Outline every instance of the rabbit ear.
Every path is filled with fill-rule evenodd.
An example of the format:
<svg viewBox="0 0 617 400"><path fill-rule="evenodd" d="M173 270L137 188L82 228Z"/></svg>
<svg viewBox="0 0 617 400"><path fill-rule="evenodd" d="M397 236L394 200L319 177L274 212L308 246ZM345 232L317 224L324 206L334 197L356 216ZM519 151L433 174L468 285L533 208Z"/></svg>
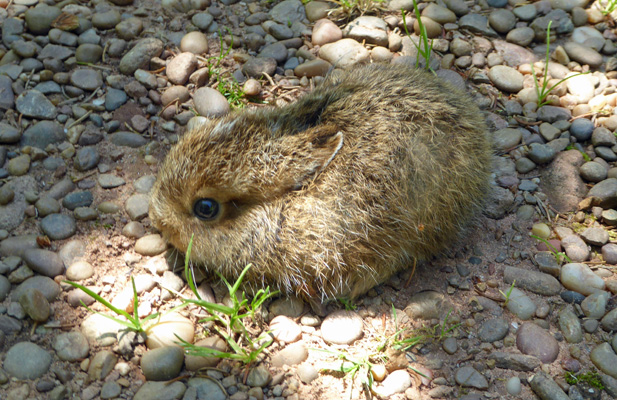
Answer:
<svg viewBox="0 0 617 400"><path fill-rule="evenodd" d="M288 136L283 139L284 152L287 160L285 167L281 171L280 182L289 189L293 190L297 190L312 180L330 164L343 145L343 140L344 134L333 127L321 127L317 129L310 129L294 135Z"/></svg>

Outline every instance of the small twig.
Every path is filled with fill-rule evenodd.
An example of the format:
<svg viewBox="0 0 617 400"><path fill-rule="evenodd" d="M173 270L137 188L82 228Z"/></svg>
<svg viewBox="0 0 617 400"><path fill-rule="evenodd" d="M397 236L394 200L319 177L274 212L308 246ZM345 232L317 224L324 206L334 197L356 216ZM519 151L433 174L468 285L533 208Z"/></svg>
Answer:
<svg viewBox="0 0 617 400"><path fill-rule="evenodd" d="M98 65L92 63L82 62L77 62L78 65L87 66L93 68L101 69L104 70L108 71L112 71L112 68Z"/></svg>
<svg viewBox="0 0 617 400"><path fill-rule="evenodd" d="M70 129L77 124L81 122L89 116L92 112L92 110L88 110L83 116L79 118L68 126L67 129Z"/></svg>
<svg viewBox="0 0 617 400"><path fill-rule="evenodd" d="M124 124L127 129L131 132L139 135L140 133L138 132L131 126L126 122Z"/></svg>
<svg viewBox="0 0 617 400"><path fill-rule="evenodd" d="M180 97L177 97L171 101L166 105L158 112L157 117L160 117L163 112L168 108L172 106L176 106L176 110L178 108L179 98Z"/></svg>
<svg viewBox="0 0 617 400"><path fill-rule="evenodd" d="M97 90L94 90L92 94L91 94L80 103L83 104L84 104L89 102L99 91L99 89L95 89Z"/></svg>
<svg viewBox="0 0 617 400"><path fill-rule="evenodd" d="M92 176L96 174L97 172L98 171L94 170L78 178L75 178L71 179L73 183L76 183L87 178Z"/></svg>
<svg viewBox="0 0 617 400"><path fill-rule="evenodd" d="M276 85L275 83L271 77L265 72L263 72L263 74L273 87L278 87L277 83Z"/></svg>
<svg viewBox="0 0 617 400"><path fill-rule="evenodd" d="M536 126L541 124L542 122L543 121L529 122L528 122L515 115L513 115L513 118L520 124L528 126Z"/></svg>
<svg viewBox="0 0 617 400"><path fill-rule="evenodd" d="M102 56L101 59L104 64L106 61L106 54L110 45L110 41L107 41L103 50Z"/></svg>

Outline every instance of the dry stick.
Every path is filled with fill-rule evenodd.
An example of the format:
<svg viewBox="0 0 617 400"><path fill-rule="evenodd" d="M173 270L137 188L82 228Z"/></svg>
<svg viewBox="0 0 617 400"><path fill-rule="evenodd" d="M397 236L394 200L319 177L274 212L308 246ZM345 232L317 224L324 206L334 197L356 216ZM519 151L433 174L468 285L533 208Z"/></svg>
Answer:
<svg viewBox="0 0 617 400"><path fill-rule="evenodd" d="M512 117L519 123L523 125L530 126L536 126L541 124L542 122L543 121L529 122L528 122L522 119L515 115Z"/></svg>
<svg viewBox="0 0 617 400"><path fill-rule="evenodd" d="M76 183L91 176L95 175L97 171L96 170L77 178L71 180L73 181L71 182Z"/></svg>
<svg viewBox="0 0 617 400"><path fill-rule="evenodd" d="M90 101L99 91L99 89L95 89L97 90L94 90L92 94L91 94L80 103L83 104L84 104Z"/></svg>
<svg viewBox="0 0 617 400"><path fill-rule="evenodd" d="M110 45L110 41L108 41L105 46L103 50L102 56L101 59L104 64L106 61L106 54L108 49Z"/></svg>
<svg viewBox="0 0 617 400"><path fill-rule="evenodd" d="M92 112L92 110L89 110L81 117L76 120L67 127L67 129L70 129L77 124L81 122L89 116Z"/></svg>
<svg viewBox="0 0 617 400"><path fill-rule="evenodd" d="M161 109L157 115L159 118L163 112L168 108L173 105L175 105L178 109L179 97L176 97L175 99L171 101L165 106Z"/></svg>
<svg viewBox="0 0 617 400"><path fill-rule="evenodd" d="M404 287L406 288L409 286L412 279L416 271L417 264L417 260L415 257L414 260L412 271L410 275L410 276L406 282Z"/></svg>

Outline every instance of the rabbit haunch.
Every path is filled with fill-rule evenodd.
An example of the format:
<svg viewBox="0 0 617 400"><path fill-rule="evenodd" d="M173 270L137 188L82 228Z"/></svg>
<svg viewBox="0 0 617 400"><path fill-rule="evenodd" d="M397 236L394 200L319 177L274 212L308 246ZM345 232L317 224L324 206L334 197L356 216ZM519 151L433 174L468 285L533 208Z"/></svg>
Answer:
<svg viewBox="0 0 617 400"><path fill-rule="evenodd" d="M416 260L430 257L453 243L480 203L487 189L491 151L482 114L465 94L428 73L402 66L371 65L332 74L318 88L287 107L242 111L192 127L170 151L160 170L152 195L150 215L153 223L176 249L186 251L191 235L195 235L190 259L210 270L217 270L230 279L235 279L247 264L253 264L245 280L255 288L267 285L308 298L356 297Z"/></svg>

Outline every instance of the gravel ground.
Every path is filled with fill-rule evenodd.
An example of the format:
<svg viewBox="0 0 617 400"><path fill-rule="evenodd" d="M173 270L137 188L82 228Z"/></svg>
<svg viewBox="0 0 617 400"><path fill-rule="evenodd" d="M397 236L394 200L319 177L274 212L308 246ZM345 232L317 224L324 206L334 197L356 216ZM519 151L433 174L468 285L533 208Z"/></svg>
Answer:
<svg viewBox="0 0 617 400"><path fill-rule="evenodd" d="M434 45L429 65L438 76L468 90L485 115L494 143L492 186L485 207L459 243L452 243L445 254L402 272L350 304L329 303L321 317L299 299L276 299L265 304L255 321L246 324L253 339L268 331L275 340L253 364L187 355L174 344L178 339L225 351L226 343L203 319L203 310L192 306L167 314L140 335L82 307L81 301L102 312L105 308L63 281L69 279L83 284L122 310L133 311L131 277L135 280L141 317L170 309L192 294L173 266L183 264L149 224L149 195L159 163L196 113L210 118L224 115L233 108L283 106L315 87L330 70L372 61L416 65L419 27L410 0L367 2L364 9L340 9L340 4L297 0L249 2L198 0L151 0L74 1L0 0L0 296L0 397L10 399L309 399L370 398L366 377L372 376L372 396L395 399L453 398L600 399L617 398L617 282L613 273L617 260L617 114L617 50L614 14L604 14L606 3L581 0L543 0L529 4L521 0L443 0L419 3L423 23ZM229 304L229 295L218 280L206 279L198 285L202 298ZM555 87L539 108L533 75ZM551 62L545 66L547 28L550 22ZM396 340L419 340L407 349L398 348ZM359 368L355 376L341 372L341 366Z"/></svg>

